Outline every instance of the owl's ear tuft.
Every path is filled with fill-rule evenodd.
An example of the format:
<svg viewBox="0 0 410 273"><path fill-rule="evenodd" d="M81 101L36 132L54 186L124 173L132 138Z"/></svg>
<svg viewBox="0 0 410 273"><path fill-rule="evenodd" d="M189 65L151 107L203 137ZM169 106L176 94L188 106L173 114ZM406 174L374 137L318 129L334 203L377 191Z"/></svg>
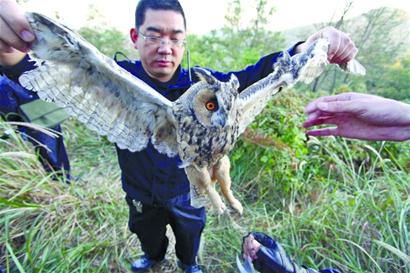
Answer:
<svg viewBox="0 0 410 273"><path fill-rule="evenodd" d="M204 81L211 85L215 83L217 81L215 77L211 75L209 71L203 68L199 67L194 67L192 68L196 75L199 79L200 81Z"/></svg>
<svg viewBox="0 0 410 273"><path fill-rule="evenodd" d="M231 85L233 89L238 90L238 89L240 85L239 81L236 75L232 74L231 75L229 82Z"/></svg>

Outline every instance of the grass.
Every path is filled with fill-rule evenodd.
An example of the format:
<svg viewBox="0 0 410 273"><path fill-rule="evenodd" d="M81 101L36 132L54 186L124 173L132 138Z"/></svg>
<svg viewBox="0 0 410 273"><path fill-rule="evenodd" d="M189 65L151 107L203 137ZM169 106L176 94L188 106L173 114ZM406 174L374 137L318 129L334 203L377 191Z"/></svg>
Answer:
<svg viewBox="0 0 410 273"><path fill-rule="evenodd" d="M200 254L201 262L207 272L235 272L235 255L239 253L242 237L252 230L265 232L278 239L297 262L315 268L335 267L345 272L378 272L410 273L410 175L410 143L370 143L332 138L312 139L306 142L300 129L302 105L306 99L294 100L294 94L289 94L272 103L265 114L254 123L259 133L275 142L258 146L258 141L240 140L231 155L233 188L245 208L244 217L234 219L236 224L221 224L213 214L209 213ZM43 170L30 145L13 132L8 140L0 140L0 264L9 272L129 272L129 264L141 253L137 238L129 232L127 226L128 212L120 182L120 175L114 147L72 120L64 124L64 132L74 175L80 179L70 184L52 180ZM175 254L170 246L166 272L175 272ZM5 123L0 123L0 134L11 127Z"/></svg>

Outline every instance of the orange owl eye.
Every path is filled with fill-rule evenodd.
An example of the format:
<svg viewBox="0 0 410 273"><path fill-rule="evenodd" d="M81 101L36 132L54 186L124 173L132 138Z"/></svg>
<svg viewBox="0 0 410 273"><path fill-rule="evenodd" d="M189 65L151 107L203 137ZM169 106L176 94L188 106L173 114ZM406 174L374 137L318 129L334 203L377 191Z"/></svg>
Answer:
<svg viewBox="0 0 410 273"><path fill-rule="evenodd" d="M218 107L217 102L214 100L210 101L208 101L205 105L207 110L212 111L216 111Z"/></svg>

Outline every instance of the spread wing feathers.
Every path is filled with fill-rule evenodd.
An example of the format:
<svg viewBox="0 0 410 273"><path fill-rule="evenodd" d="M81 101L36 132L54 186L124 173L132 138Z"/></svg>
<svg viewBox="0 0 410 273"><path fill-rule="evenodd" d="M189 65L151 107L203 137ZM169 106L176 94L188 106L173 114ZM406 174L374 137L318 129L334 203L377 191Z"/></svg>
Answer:
<svg viewBox="0 0 410 273"><path fill-rule="evenodd" d="M286 87L290 87L299 81L303 81L308 83L321 74L328 63L327 56L328 47L329 43L323 39L319 39L304 52L290 57L287 52L283 52L282 55L275 64L273 72L266 77L250 86L240 93L238 102L241 115L238 134L241 134L246 128L264 108L272 97Z"/></svg>
<svg viewBox="0 0 410 273"><path fill-rule="evenodd" d="M173 156L177 154L177 147L174 121L171 110L173 104L149 86L120 67L113 61L102 54L95 48L69 29L50 19L35 13L27 13L27 17L36 35L36 41L33 46L33 55L38 64L37 68L22 75L19 80L24 87L38 92L41 99L54 102L65 108L67 112L76 117L88 127L101 135L107 136L108 140L117 144L119 148L134 151L139 151L146 147L150 137L154 145L160 152Z"/></svg>

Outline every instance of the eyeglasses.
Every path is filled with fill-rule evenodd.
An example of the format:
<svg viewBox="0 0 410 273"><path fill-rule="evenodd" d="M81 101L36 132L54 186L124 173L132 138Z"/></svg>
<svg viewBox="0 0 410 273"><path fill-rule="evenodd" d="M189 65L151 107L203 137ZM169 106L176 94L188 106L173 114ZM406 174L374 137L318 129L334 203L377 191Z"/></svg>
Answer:
<svg viewBox="0 0 410 273"><path fill-rule="evenodd" d="M186 44L186 40L184 39L177 39L173 38L167 39L165 37L148 35L144 35L142 32L138 31L139 35L143 38L146 44L155 45L160 46L170 44L171 47L184 47Z"/></svg>

